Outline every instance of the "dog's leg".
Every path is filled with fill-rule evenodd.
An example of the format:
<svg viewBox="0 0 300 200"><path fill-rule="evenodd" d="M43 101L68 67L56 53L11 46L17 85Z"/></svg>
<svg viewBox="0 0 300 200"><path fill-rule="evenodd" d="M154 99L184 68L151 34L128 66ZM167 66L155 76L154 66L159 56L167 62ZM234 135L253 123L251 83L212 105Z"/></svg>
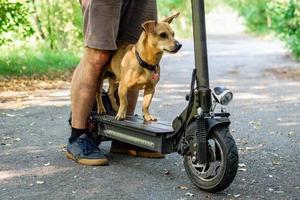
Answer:
<svg viewBox="0 0 300 200"><path fill-rule="evenodd" d="M151 88L147 87L149 88L145 88L144 93L143 105L142 109L144 117L145 120L148 121L156 121L156 118L152 115L149 113L150 102L151 103L153 95L154 95L155 89L154 87L149 87Z"/></svg>
<svg viewBox="0 0 300 200"><path fill-rule="evenodd" d="M97 111L99 114L103 114L106 113L106 110L103 104L102 97L103 81L105 72L103 71L101 75L100 76L99 80L99 84L98 88L99 87L96 94L97 107Z"/></svg>
<svg viewBox="0 0 300 200"><path fill-rule="evenodd" d="M118 85L115 80L114 80L110 78L108 78L109 83L109 87L108 92L109 97L112 107L115 112L118 112L119 107L116 102L115 93L116 89L117 91Z"/></svg>
<svg viewBox="0 0 300 200"><path fill-rule="evenodd" d="M126 118L127 107L128 105L127 96L128 88L125 86L120 82L119 85L118 92L120 103L120 104L117 115L116 115L115 119L120 120L122 120Z"/></svg>

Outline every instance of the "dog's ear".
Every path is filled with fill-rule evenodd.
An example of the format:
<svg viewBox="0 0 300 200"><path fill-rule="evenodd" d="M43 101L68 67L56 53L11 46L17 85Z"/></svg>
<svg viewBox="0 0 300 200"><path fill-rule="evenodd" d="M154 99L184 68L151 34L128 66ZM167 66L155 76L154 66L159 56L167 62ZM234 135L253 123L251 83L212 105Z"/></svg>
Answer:
<svg viewBox="0 0 300 200"><path fill-rule="evenodd" d="M144 22L141 26L143 30L147 33L153 33L155 32L155 28L157 23L157 21L151 20Z"/></svg>
<svg viewBox="0 0 300 200"><path fill-rule="evenodd" d="M175 18L179 16L180 14L180 12L175 13L177 14L173 14L173 15L168 17L161 21L166 22L170 24L173 20Z"/></svg>

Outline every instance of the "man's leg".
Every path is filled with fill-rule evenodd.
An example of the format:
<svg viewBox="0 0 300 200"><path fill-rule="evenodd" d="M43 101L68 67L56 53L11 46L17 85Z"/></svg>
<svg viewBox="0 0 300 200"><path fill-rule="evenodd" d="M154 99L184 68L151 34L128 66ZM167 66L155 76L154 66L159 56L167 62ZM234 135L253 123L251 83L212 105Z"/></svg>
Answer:
<svg viewBox="0 0 300 200"><path fill-rule="evenodd" d="M89 133L86 126L88 117L90 114L93 105L95 101L96 90L98 89L98 83L100 74L102 73L106 63L108 62L110 55L109 51L98 50L87 48L85 48L83 56L79 64L74 72L71 85L71 99L72 121L72 130L68 145L66 154L69 159L72 159L79 163L87 165L104 165L108 164L108 160L104 155L98 148Z"/></svg>
<svg viewBox="0 0 300 200"><path fill-rule="evenodd" d="M127 113L128 115L132 115L134 114L137 101L139 92L139 90L129 90L127 96L128 102Z"/></svg>
<svg viewBox="0 0 300 200"><path fill-rule="evenodd" d="M95 101L95 96L98 84L100 74L103 70L104 66L108 61L110 56L110 52L108 51L98 50L87 48L86 47L83 58L81 59L80 63L75 71L72 79L71 90L71 95L72 117L72 127L79 129L86 129L86 122L91 111L93 105Z"/></svg>

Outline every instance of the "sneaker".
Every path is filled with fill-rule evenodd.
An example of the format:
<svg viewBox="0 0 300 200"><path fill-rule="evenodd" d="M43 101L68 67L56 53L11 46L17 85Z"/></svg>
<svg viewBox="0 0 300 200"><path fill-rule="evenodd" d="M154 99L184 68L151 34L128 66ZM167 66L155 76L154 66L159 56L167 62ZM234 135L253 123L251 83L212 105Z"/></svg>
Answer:
<svg viewBox="0 0 300 200"><path fill-rule="evenodd" d="M159 152L153 151L139 147L129 144L113 140L111 146L110 152L113 153L122 154L126 154L137 157L152 158L156 158L156 159L165 157L165 155Z"/></svg>
<svg viewBox="0 0 300 200"><path fill-rule="evenodd" d="M90 138L85 134L83 134L72 142L72 143L68 142L67 147L66 155L68 159L71 159L78 163L85 165L96 166L102 165L106 165L108 164L108 160L104 155L104 154Z"/></svg>

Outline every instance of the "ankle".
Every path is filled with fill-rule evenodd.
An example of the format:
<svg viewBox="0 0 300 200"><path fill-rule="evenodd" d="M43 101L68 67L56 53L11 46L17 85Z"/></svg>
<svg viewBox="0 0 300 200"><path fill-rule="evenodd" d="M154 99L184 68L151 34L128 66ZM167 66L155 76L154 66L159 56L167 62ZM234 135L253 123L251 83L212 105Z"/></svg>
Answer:
<svg viewBox="0 0 300 200"><path fill-rule="evenodd" d="M71 143L74 142L77 138L84 134L88 134L89 132L87 128L81 129L76 128L72 127L71 131L71 135L69 139L70 144Z"/></svg>

